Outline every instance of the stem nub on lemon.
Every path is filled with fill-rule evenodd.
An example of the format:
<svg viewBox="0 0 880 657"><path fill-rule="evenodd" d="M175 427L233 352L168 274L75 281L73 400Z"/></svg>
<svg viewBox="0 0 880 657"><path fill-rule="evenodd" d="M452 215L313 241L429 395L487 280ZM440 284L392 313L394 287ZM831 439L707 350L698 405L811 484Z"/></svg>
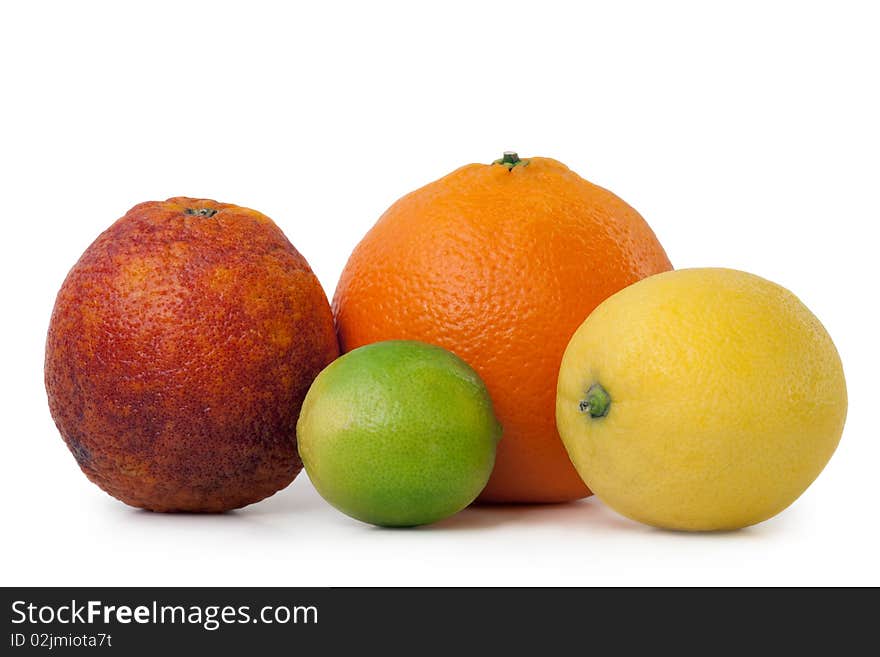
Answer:
<svg viewBox="0 0 880 657"><path fill-rule="evenodd" d="M840 359L831 339L817 318L790 291L754 275L727 269L691 269L658 274L629 286L600 304L574 334L564 354L558 381L556 414L560 434L579 474L598 497L623 515L659 527L684 530L719 530L739 528L766 520L786 508L810 485L827 463L841 438L847 407L847 393Z"/></svg>
<svg viewBox="0 0 880 657"><path fill-rule="evenodd" d="M382 526L414 526L433 522L456 513L471 503L485 486L494 466L496 446L502 431L494 415L491 400L482 380L468 364L445 349L415 341L394 340L371 344L352 351L333 362L318 375L305 398L297 427L299 451L307 472L316 489L332 505L356 519Z"/></svg>

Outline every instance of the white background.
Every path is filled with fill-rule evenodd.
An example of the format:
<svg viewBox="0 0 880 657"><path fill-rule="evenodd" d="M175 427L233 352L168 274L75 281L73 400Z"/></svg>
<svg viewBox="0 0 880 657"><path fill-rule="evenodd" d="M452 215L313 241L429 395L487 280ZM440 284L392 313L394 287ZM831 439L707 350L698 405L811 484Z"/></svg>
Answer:
<svg viewBox="0 0 880 657"><path fill-rule="evenodd" d="M138 3L47 2L5 3L0 11L0 186L2 190L2 458L3 533L0 584L12 585L90 584L95 585L690 584L880 584L878 510L878 244L880 165L880 44L876 11L870 2L607 3L501 2L383 3L153 2ZM127 508L87 482L59 437L48 412L41 373L45 334L55 294L69 268L98 233L135 203L178 195L206 197L253 207L273 217L310 262L329 295L354 244L394 199L468 162L492 162L504 149L558 158L585 177L618 193L640 211L654 228L676 267L727 266L748 270L788 286L822 319L842 354L851 405L842 443L825 472L797 503L777 518L740 532L692 536L649 529L616 516L597 500L547 507L474 508L429 528L383 531L346 518L318 498L304 473L291 486L265 502L222 516L158 515Z"/></svg>

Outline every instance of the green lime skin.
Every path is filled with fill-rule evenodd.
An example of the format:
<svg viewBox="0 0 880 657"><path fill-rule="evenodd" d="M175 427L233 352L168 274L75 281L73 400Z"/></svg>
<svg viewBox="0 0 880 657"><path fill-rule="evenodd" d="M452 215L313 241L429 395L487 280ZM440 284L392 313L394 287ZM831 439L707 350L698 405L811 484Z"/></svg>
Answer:
<svg viewBox="0 0 880 657"><path fill-rule="evenodd" d="M494 415L491 399L480 377L466 362L440 347L414 341L394 340L371 344L349 352L326 367L314 381L304 401L297 427L299 453L312 483L324 499L344 513L359 520L381 526L415 526L431 523L452 515L469 505L485 487L494 465L496 447L503 431Z"/></svg>

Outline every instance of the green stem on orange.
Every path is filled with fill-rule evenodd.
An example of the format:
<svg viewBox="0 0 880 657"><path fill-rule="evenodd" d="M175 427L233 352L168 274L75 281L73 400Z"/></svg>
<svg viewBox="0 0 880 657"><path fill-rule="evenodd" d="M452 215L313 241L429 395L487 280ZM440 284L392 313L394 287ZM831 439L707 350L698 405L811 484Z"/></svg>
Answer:
<svg viewBox="0 0 880 657"><path fill-rule="evenodd" d="M191 208L186 208L183 214L204 217L211 217L216 214L218 210L210 208L201 208L197 209Z"/></svg>
<svg viewBox="0 0 880 657"><path fill-rule="evenodd" d="M502 158L494 161L493 164L499 164L506 167L508 170L512 170L516 166L526 166L529 161L527 160L521 160L516 152L510 151L505 151Z"/></svg>
<svg viewBox="0 0 880 657"><path fill-rule="evenodd" d="M595 419L607 416L610 410L611 402L611 397L601 384L595 383L588 388L584 399L579 402L579 410L583 413L589 413L590 417Z"/></svg>

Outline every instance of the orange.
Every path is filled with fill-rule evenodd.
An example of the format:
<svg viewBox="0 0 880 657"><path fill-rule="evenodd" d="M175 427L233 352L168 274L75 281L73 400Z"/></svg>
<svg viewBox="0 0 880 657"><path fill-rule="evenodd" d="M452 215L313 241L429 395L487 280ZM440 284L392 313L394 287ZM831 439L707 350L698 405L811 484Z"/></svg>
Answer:
<svg viewBox="0 0 880 657"><path fill-rule="evenodd" d="M634 209L609 191L588 182L557 161L546 158L521 159L510 152L493 164L470 164L402 198L389 208L354 250L340 278L333 305L342 351L389 339L420 340L446 348L468 362L485 381L504 432L498 448L495 468L479 500L498 502L556 502L580 498L591 494L570 462L555 425L556 383L562 356L570 337L591 311L607 297L641 278L671 269L670 262L650 227Z"/></svg>
<svg viewBox="0 0 880 657"><path fill-rule="evenodd" d="M45 380L51 414L77 463L91 481L129 505L156 511L221 512L254 503L287 486L301 470L295 430L301 404L315 376L339 354L329 302L307 262L270 218L254 210L211 200L178 197L162 202L139 203L92 242L69 273L57 295L46 342Z"/></svg>

